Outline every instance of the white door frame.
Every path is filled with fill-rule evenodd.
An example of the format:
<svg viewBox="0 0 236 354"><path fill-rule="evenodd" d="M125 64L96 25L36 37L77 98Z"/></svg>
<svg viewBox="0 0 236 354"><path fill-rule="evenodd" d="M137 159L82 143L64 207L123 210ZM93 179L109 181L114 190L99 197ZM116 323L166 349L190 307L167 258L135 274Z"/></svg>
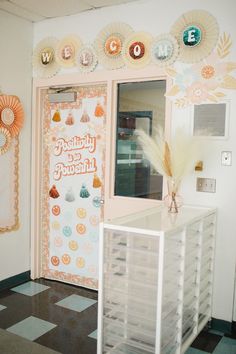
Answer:
<svg viewBox="0 0 236 354"><path fill-rule="evenodd" d="M99 71L87 74L74 73L65 75L60 75L47 79L33 79L33 86L32 109L32 133L31 176L31 274L31 278L35 279L42 276L41 269L42 248L41 241L41 207L42 173L42 124L43 102L44 96L48 88L53 87L76 87L84 85L92 85L105 84L107 89L106 138L105 157L104 196L104 218L108 220L111 216L111 210L117 214L121 205L124 213L131 212L131 207L133 212L160 204L159 201L142 199L134 203L134 198L126 198L124 204L124 197L114 196L114 190L115 152L115 137L116 121L112 118L116 116L116 91L117 83L122 82L160 80L166 80L166 90L168 91L171 84L171 80L163 71L155 66L149 66L148 68L137 70L126 69L109 71ZM170 136L170 128L171 104L167 100L166 105L166 135Z"/></svg>

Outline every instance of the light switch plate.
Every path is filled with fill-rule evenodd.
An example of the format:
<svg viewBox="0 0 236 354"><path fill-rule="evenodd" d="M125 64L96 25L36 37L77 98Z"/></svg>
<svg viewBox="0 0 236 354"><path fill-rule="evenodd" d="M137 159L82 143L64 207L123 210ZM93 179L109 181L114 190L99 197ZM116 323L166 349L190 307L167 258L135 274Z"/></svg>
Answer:
<svg viewBox="0 0 236 354"><path fill-rule="evenodd" d="M221 154L221 164L225 166L231 166L232 164L232 152L230 151L222 151Z"/></svg>
<svg viewBox="0 0 236 354"><path fill-rule="evenodd" d="M215 193L216 191L216 179L210 178L197 178L197 182L196 189L197 191L202 192Z"/></svg>

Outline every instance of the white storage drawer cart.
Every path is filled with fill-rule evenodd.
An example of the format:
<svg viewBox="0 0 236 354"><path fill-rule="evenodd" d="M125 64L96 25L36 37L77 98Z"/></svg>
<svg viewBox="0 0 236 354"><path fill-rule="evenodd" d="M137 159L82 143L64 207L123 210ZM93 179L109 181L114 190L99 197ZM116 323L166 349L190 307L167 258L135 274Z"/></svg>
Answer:
<svg viewBox="0 0 236 354"><path fill-rule="evenodd" d="M216 216L216 210L211 208L182 207L178 214L170 214L163 208L154 208L101 224L100 255L100 273L98 323L98 354L106 353L125 354L175 354L184 353L197 335L211 318L211 305Z"/></svg>

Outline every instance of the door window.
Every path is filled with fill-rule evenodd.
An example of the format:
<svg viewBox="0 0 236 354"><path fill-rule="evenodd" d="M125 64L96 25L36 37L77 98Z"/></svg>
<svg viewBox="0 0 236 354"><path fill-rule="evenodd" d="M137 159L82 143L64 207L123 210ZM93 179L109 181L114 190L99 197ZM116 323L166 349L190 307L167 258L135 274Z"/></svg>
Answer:
<svg viewBox="0 0 236 354"><path fill-rule="evenodd" d="M162 199L162 193L163 177L154 170L145 156L143 151L137 139L136 129L141 129L151 136L155 135L155 129L159 126L165 129L165 104L166 80L159 80L157 81L122 83L118 84L117 124L116 137L116 156L115 179L115 195L160 200Z"/></svg>

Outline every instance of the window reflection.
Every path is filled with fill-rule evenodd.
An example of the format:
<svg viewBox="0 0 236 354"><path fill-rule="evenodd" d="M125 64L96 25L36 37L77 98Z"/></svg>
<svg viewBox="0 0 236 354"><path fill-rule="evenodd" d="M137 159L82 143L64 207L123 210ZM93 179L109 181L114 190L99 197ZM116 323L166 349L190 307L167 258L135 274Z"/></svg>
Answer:
<svg viewBox="0 0 236 354"><path fill-rule="evenodd" d="M145 198L162 200L162 176L155 172L148 161L145 157L142 149L137 140L136 129L143 129L147 134L152 135L156 126L162 126L164 130L165 120L165 100L166 82L162 80L160 81L137 82L131 83L122 83L118 85L118 99L117 122L116 168L115 175L115 195L131 197Z"/></svg>

